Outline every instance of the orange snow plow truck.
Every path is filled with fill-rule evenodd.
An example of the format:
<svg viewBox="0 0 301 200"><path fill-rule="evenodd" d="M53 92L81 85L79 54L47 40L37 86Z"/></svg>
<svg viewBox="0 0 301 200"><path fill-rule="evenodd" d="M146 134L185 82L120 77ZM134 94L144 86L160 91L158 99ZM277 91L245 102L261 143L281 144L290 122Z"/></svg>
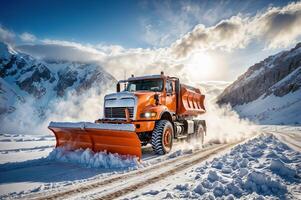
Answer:
<svg viewBox="0 0 301 200"><path fill-rule="evenodd" d="M141 158L142 154L141 146L151 144L154 152L161 155L167 153L172 149L173 141L177 139L198 139L202 144L206 133L206 124L204 120L197 119L198 116L205 113L204 100L205 97L199 89L185 85L180 83L179 78L166 76L162 71L160 75L154 75L138 77L132 76L126 80L122 80L117 83L117 93L109 94L104 97L104 117L93 122L80 122L76 123L70 122L51 122L48 127L55 134L56 140L56 147L63 147L70 150L90 148L95 152L103 151L125 155L133 155Z"/></svg>

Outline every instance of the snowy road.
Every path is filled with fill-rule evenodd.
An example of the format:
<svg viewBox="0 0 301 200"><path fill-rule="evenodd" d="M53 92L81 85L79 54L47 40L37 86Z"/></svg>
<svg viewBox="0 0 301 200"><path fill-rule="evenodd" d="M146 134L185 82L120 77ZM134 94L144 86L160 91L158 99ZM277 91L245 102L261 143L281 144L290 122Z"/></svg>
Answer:
<svg viewBox="0 0 301 200"><path fill-rule="evenodd" d="M103 180L98 180L91 182L79 185L71 188L67 188L60 192L56 192L44 195L39 193L39 198L44 199L61 199L68 198L75 199L79 198L84 199L89 198L112 199L119 197L143 187L156 182L180 171L195 164L207 159L211 156L215 155L220 152L231 147L236 143L232 144L218 145L194 152L189 153L186 155L176 158L164 161L149 167L142 168L142 169L119 176L114 177Z"/></svg>
<svg viewBox="0 0 301 200"><path fill-rule="evenodd" d="M293 129L289 127L279 127L275 126L277 127L269 127L265 128L266 131L274 135L281 141L285 143L293 149L301 152L301 136L300 131L301 133L301 129L297 128Z"/></svg>
<svg viewBox="0 0 301 200"><path fill-rule="evenodd" d="M117 168L93 167L88 168L80 164L65 162L58 160L49 159L48 153L52 151L54 143L54 138L45 136L20 136L0 135L0 154L1 158L0 171L0 198L55 199L91 199L100 198L104 199L127 198L160 199L207 198L209 194L214 197L221 195L218 190L222 191L222 196L245 197L261 196L293 199L300 196L301 189L300 185L301 159L300 149L301 139L301 128L286 126L260 126L263 136L259 136L251 141L231 148L236 143L208 145L203 149L193 148L186 144L178 144L172 153L164 156L157 156L152 153L149 147L143 149L143 162L136 166L130 165ZM281 192L274 196L269 185L276 182L280 183L276 186ZM255 189L257 181L267 184L265 189ZM269 175L269 179L261 178L257 179L262 174ZM276 170L280 166L285 169L283 173ZM289 179L282 178L286 172ZM84 154L78 158L83 159ZM212 181L207 182L213 177ZM253 185L251 189L249 184Z"/></svg>
<svg viewBox="0 0 301 200"><path fill-rule="evenodd" d="M178 159L177 162L172 162L170 167L168 164L167 167L165 163L161 163L160 171L162 172L158 172L158 170L152 171L148 174L146 178L141 180L139 177L139 182L133 184L120 189L120 188L116 191L109 192L102 196L100 192L95 193L91 196L85 196L88 197L104 199L113 199L121 197L129 193L134 192L139 189L143 188L149 185L157 183L157 182L170 176L178 173L185 169L190 167L207 159L211 157L216 155L224 150L229 148L233 146L235 144L229 144L227 145L220 145L219 147L207 150L199 154L197 153L187 157L189 157L189 159ZM162 169L163 168L167 168L167 170L166 170L162 171Z"/></svg>

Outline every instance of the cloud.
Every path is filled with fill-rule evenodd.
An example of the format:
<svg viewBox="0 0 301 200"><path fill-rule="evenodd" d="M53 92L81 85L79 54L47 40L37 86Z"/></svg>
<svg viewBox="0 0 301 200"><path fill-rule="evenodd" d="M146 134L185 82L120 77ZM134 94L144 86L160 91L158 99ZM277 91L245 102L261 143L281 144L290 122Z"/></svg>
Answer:
<svg viewBox="0 0 301 200"><path fill-rule="evenodd" d="M121 51L116 54L111 54L110 56L106 56L104 60L101 63L108 72L112 74L118 79L123 79L125 72L128 77L131 74L139 75L150 74L157 74L161 71L165 69L171 71L172 67L174 66L176 62L169 60L169 55L168 50L163 48L157 49L146 49L138 48L136 49L128 49Z"/></svg>
<svg viewBox="0 0 301 200"><path fill-rule="evenodd" d="M235 48L244 48L248 42L248 38L244 37L246 33L246 29L244 25L244 19L238 16L236 16L227 20L223 20L216 25L208 28L201 24L196 26L193 30L177 41L171 46L173 53L179 57L186 56L190 52L194 50L206 50L220 48L225 50L229 50Z"/></svg>
<svg viewBox="0 0 301 200"><path fill-rule="evenodd" d="M171 48L175 54L179 57L187 56L191 52L195 50L202 50L217 49L230 50L240 48L244 48L253 40L263 41L267 48L272 48L287 47L292 44L294 44L301 35L301 31L300 27L301 21L301 2L297 3L292 3L282 8L276 7L269 8L266 12L256 14L254 17L245 17L240 14L229 19L223 20L214 26L206 27L201 24L197 25L191 32L189 32L174 43Z"/></svg>
<svg viewBox="0 0 301 200"><path fill-rule="evenodd" d="M6 29L2 26L0 24L0 41L3 42L7 43L11 43L13 42L15 38L15 34L12 32Z"/></svg>
<svg viewBox="0 0 301 200"><path fill-rule="evenodd" d="M144 31L142 38L143 41L155 47L163 47L171 44L178 38L182 36L193 29L196 25L201 23L205 25L210 25L218 23L222 19L226 19L231 17L235 13L239 10L244 10L249 5L250 1L243 1L235 3L228 1L202 1L201 3L198 1L158 1L150 1L145 3L144 7L150 7L155 14L154 16L141 18L140 21L142 27Z"/></svg>
<svg viewBox="0 0 301 200"><path fill-rule="evenodd" d="M43 43L33 44L26 44L18 46L17 49L23 52L31 55L40 59L53 60L73 61L76 62L96 62L101 60L105 54L102 52L88 45L83 45L79 43L65 41L57 40L52 40L46 39L41 41Z"/></svg>
<svg viewBox="0 0 301 200"><path fill-rule="evenodd" d="M255 36L259 36L266 44L266 48L271 48L286 47L291 44L296 42L296 41L301 34L301 30L300 26L301 22L301 2L297 3L292 3L285 7L281 8L272 8L268 9L265 13L256 15L250 23Z"/></svg>
<svg viewBox="0 0 301 200"><path fill-rule="evenodd" d="M23 52L31 55L37 58L48 60L59 60L77 62L81 62L96 63L100 65L108 72L118 79L123 79L126 73L126 77L132 74L138 75L151 74L157 74L161 71L174 71L168 74L176 75L176 72L171 69L179 63L170 58L170 54L168 49L161 48L155 49L142 49L144 48L126 49L117 45L103 45L99 44L94 46L90 45L84 45L79 43L56 40L44 40L39 44L26 44L17 46L17 49Z"/></svg>
<svg viewBox="0 0 301 200"><path fill-rule="evenodd" d="M119 45L109 45L97 44L99 45L95 45L94 48L96 48L96 49L101 51L107 54L108 55L115 55L120 53L126 50L121 46Z"/></svg>
<svg viewBox="0 0 301 200"><path fill-rule="evenodd" d="M19 36L22 41L25 42L33 42L37 39L35 35L25 32L23 33Z"/></svg>

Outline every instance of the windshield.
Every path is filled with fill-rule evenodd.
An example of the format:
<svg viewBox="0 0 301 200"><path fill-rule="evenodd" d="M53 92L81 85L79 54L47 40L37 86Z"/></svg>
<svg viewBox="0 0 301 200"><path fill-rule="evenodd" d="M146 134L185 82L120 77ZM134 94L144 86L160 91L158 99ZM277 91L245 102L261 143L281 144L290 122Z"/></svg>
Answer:
<svg viewBox="0 0 301 200"><path fill-rule="evenodd" d="M152 79L148 80L139 80L129 81L127 86L126 91L132 92L139 91L152 91L156 92L164 90L163 89L163 79Z"/></svg>

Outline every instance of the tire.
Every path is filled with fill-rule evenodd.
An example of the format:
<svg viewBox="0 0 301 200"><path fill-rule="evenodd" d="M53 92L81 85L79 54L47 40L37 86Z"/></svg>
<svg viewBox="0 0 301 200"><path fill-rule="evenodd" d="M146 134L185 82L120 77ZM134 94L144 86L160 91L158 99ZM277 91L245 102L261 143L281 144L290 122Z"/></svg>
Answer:
<svg viewBox="0 0 301 200"><path fill-rule="evenodd" d="M151 142L152 146L153 149L156 154L162 155L170 152L172 148L173 142L174 133L173 131L173 127L170 121L166 120L159 120L161 121L157 122L152 134Z"/></svg>
<svg viewBox="0 0 301 200"><path fill-rule="evenodd" d="M201 143L203 146L204 142L204 138L205 132L204 128L202 124L200 124L196 127L196 131L192 134L188 136L188 140L189 142L192 141L200 141L200 145Z"/></svg>

